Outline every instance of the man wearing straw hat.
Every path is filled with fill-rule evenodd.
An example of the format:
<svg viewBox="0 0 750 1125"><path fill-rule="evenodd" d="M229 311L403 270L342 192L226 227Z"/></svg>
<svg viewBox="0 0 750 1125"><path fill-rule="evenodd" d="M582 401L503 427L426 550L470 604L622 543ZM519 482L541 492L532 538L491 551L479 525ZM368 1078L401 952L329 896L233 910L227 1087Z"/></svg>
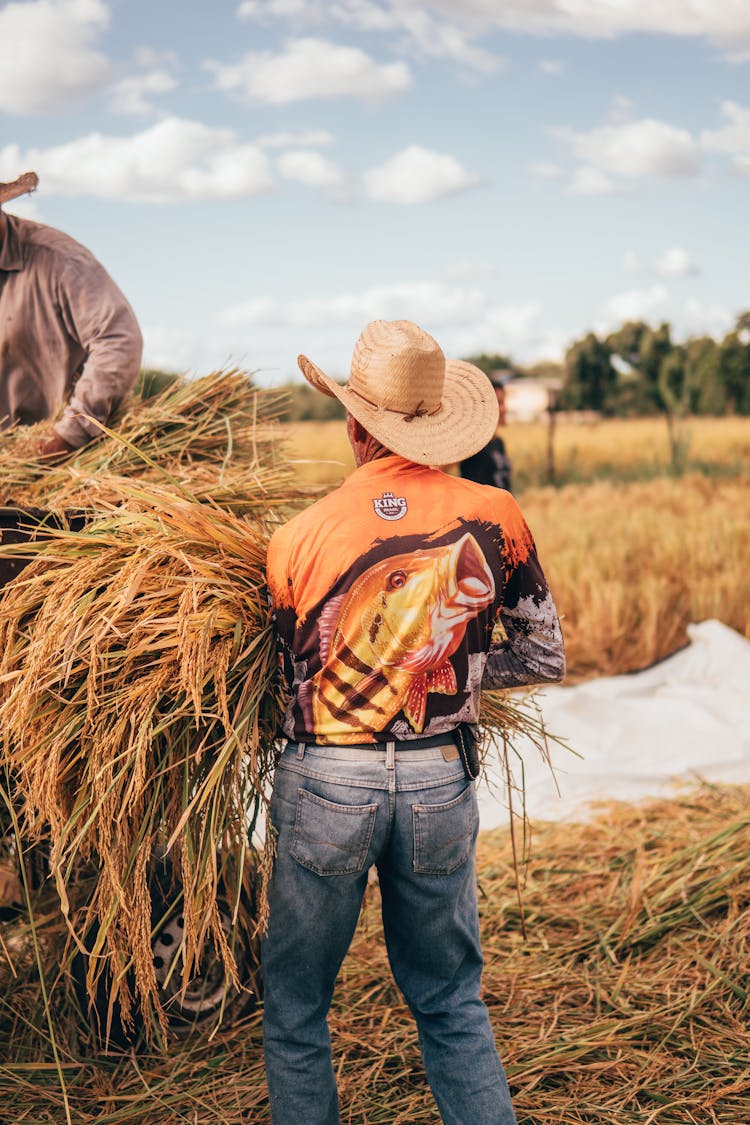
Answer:
<svg viewBox="0 0 750 1125"><path fill-rule="evenodd" d="M32 171L0 186L0 430L16 424L31 424L52 417L65 405L49 436L38 443L37 454L51 458L63 456L101 434L100 426L132 387L140 370L142 338L135 316L126 299L98 261L86 248L65 234L50 227L2 212L2 205L37 188L38 178Z"/></svg>
<svg viewBox="0 0 750 1125"><path fill-rule="evenodd" d="M282 731L287 740L277 768L270 808L278 849L269 892L269 922L262 948L265 991L264 1042L273 1125L337 1125L339 1113L327 1021L336 976L354 934L370 867L377 866L386 944L393 973L415 1018L427 1077L446 1125L509 1125L516 1120L480 987L481 970L475 865L478 813L473 781L478 769L470 735L477 724L480 690L560 680L565 672L560 623L528 528L513 497L504 491L446 475L430 466L461 461L488 442L499 420L496 394L484 373L466 362L447 362L436 340L410 321L375 321L365 328L356 344L348 383L341 387L303 355L299 366L311 385L345 403L348 433L358 467L342 486L276 531L268 549L268 573L279 653L291 693ZM506 640L491 643L495 620L504 626Z"/></svg>

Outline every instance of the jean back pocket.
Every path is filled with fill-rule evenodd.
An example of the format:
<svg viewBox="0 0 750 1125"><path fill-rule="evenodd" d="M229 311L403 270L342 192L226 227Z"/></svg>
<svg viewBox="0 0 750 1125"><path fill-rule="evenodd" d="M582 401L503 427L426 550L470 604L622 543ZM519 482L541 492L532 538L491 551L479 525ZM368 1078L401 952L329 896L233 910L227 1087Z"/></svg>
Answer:
<svg viewBox="0 0 750 1125"><path fill-rule="evenodd" d="M412 805L414 841L414 869L415 873L445 875L452 873L468 859L478 830L478 813L473 785L469 784L462 794L445 804Z"/></svg>
<svg viewBox="0 0 750 1125"><path fill-rule="evenodd" d="M378 804L352 806L339 804L325 799L300 787L297 797L297 806L292 845L290 853L297 862L319 875L354 874L364 869L375 823Z"/></svg>

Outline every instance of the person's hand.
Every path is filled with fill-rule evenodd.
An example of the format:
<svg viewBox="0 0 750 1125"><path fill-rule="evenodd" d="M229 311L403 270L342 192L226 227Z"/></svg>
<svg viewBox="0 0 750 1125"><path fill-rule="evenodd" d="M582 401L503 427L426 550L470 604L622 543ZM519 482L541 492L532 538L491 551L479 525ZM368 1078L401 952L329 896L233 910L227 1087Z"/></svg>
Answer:
<svg viewBox="0 0 750 1125"><path fill-rule="evenodd" d="M71 445L57 433L53 431L50 435L39 440L36 445L36 454L39 459L49 463L61 460L74 451L75 447Z"/></svg>

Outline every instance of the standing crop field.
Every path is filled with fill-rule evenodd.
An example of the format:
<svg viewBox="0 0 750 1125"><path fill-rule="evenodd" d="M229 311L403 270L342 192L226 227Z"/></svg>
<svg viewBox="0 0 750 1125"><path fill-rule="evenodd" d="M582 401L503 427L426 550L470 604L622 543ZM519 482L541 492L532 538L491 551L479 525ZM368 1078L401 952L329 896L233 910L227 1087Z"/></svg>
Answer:
<svg viewBox="0 0 750 1125"><path fill-rule="evenodd" d="M563 620L570 680L642 669L687 643L686 625L714 617L750 638L750 489L745 479L714 480L695 474L686 477L627 484L597 483L560 489L534 489L522 496L523 509L535 534L542 561Z"/></svg>
<svg viewBox="0 0 750 1125"><path fill-rule="evenodd" d="M650 479L671 472L671 460L667 429L663 418L613 419L579 422L558 419L555 432L556 484L583 483L598 479L621 481ZM682 429L686 447L684 467L712 476L728 476L750 473L750 418L697 418L684 423ZM290 456L295 459L300 478L307 483L335 485L354 467L343 422L305 422L286 427ZM542 423L508 425L504 434L513 465L516 488L522 491L529 486L547 484L547 426Z"/></svg>

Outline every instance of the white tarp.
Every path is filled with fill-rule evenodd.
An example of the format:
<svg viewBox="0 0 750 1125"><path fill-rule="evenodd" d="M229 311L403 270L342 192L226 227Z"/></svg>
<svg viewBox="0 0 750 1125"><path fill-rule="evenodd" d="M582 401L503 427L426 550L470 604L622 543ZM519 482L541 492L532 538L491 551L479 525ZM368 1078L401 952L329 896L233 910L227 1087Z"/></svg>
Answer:
<svg viewBox="0 0 750 1125"><path fill-rule="evenodd" d="M564 739L581 758L551 743L557 783L534 747L519 745L525 766L527 811L532 819L572 819L585 814L588 803L608 799L631 800L667 793L677 782L702 780L730 782L750 782L750 641L719 622L711 620L689 627L690 646L643 672L593 680L572 687L556 686L543 689L537 695L548 730ZM481 782L478 791L482 829L508 824L504 787L499 777L492 792Z"/></svg>

